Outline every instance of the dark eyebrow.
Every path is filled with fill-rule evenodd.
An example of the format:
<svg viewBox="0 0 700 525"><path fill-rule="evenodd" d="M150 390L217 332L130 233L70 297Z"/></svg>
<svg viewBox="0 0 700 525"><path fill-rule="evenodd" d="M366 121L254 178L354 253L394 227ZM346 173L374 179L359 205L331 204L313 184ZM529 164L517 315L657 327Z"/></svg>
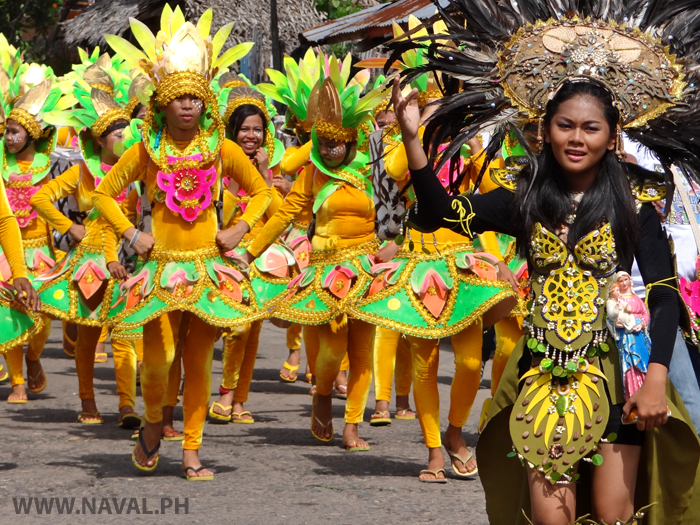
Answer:
<svg viewBox="0 0 700 525"><path fill-rule="evenodd" d="M583 125L592 124L601 124L602 122L603 121L593 120L589 120L582 123ZM558 118L563 120L568 123L573 123L573 120L567 117L562 115L557 115Z"/></svg>

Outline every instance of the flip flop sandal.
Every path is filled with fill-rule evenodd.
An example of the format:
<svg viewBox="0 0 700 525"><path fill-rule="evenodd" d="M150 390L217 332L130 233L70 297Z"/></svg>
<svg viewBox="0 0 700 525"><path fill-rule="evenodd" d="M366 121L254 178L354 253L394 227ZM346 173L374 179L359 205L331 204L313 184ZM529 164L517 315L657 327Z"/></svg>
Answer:
<svg viewBox="0 0 700 525"><path fill-rule="evenodd" d="M96 353L95 355L94 362L97 363L106 363L108 359L108 357L107 353L106 353L100 352L102 353Z"/></svg>
<svg viewBox="0 0 700 525"><path fill-rule="evenodd" d="M306 373L305 376L305 382L309 384L313 383L312 382L312 378L314 376L310 373Z"/></svg>
<svg viewBox="0 0 700 525"><path fill-rule="evenodd" d="M419 477L419 481L425 483L444 484L448 483L446 477L439 478L438 476L441 472L445 477L446 473L444 469L440 469L436 471L425 469L420 471L419 476L423 474L430 474L434 476L434 479L427 479Z"/></svg>
<svg viewBox="0 0 700 525"><path fill-rule="evenodd" d="M250 411L244 411L240 413L232 412L231 417L231 422L235 424L254 424L254 420ZM251 416L250 419L242 419L243 415L247 415Z"/></svg>
<svg viewBox="0 0 700 525"><path fill-rule="evenodd" d="M9 378L9 374L4 368L1 364L0 366L0 382L4 382L5 381Z"/></svg>
<svg viewBox="0 0 700 525"><path fill-rule="evenodd" d="M409 412L414 412L409 408L397 408L396 413L395 411L394 419L401 420L413 420L417 419L415 413L411 414L406 414Z"/></svg>
<svg viewBox="0 0 700 525"><path fill-rule="evenodd" d="M88 425L92 425L103 424L104 420L102 416L97 411L96 413L80 412L78 416L78 420L81 424Z"/></svg>
<svg viewBox="0 0 700 525"><path fill-rule="evenodd" d="M338 386L334 387L334 391L339 398L343 399L347 399L347 386L345 385L336 385Z"/></svg>
<svg viewBox="0 0 700 525"><path fill-rule="evenodd" d="M27 404L28 402L27 398L23 399L10 400L8 397L7 403L10 404Z"/></svg>
<svg viewBox="0 0 700 525"><path fill-rule="evenodd" d="M132 452L132 462L137 469L146 472L154 472L159 462L159 456L156 457L154 465L151 467L147 467L142 465L136 460L135 453L136 446L140 445L142 450L149 460L159 450L161 443L160 439L152 450L150 450L146 447L145 442L141 433L139 431L138 437L138 441L137 445L134 445L134 449Z"/></svg>
<svg viewBox="0 0 700 525"><path fill-rule="evenodd" d="M204 476L190 476L186 473L191 470L192 470L195 474L207 468L203 465L197 468L190 466L185 467L183 470L183 475L187 481L210 481L214 479L214 475Z"/></svg>
<svg viewBox="0 0 700 525"><path fill-rule="evenodd" d="M371 450L369 445L363 446L355 446L345 445L346 451L351 452L360 452L367 451ZM354 444L355 443L357 441L353 440Z"/></svg>
<svg viewBox="0 0 700 525"><path fill-rule="evenodd" d="M375 411L370 420L370 426L386 426L391 425L391 420L389 411ZM378 416L380 417L373 417Z"/></svg>
<svg viewBox="0 0 700 525"><path fill-rule="evenodd" d="M212 406L210 408L208 413L209 415L215 423L227 423L231 422L233 411L229 415L225 415L214 412L215 405L225 412L233 409L233 405L225 406L217 402L213 402Z"/></svg>
<svg viewBox="0 0 700 525"><path fill-rule="evenodd" d="M140 427L142 421L140 416L133 412L131 412L124 415L122 419L118 422L118 426L122 428L128 429L132 429Z"/></svg>
<svg viewBox="0 0 700 525"><path fill-rule="evenodd" d="M318 417L312 414L313 415L310 426L312 435L318 440L325 443L328 443L332 441L334 437L334 430L332 424L332 419L324 425ZM325 438L318 435L313 431L313 423L314 419L319 426L320 426L325 430L330 427L331 433L331 438Z"/></svg>
<svg viewBox="0 0 700 525"><path fill-rule="evenodd" d="M280 371L280 377L282 381L293 383L297 381L299 365L293 366L289 364L285 360L283 367L289 371L289 376L284 376ZM291 374L296 372L292 378Z"/></svg>
<svg viewBox="0 0 700 525"><path fill-rule="evenodd" d="M163 441L171 442L180 441L184 441L184 434L176 430L167 430L162 433L161 437Z"/></svg>
<svg viewBox="0 0 700 525"><path fill-rule="evenodd" d="M27 381L27 390L33 394L38 394L42 392L47 386L47 380L46 375L43 370L43 367L42 370L41 374L44 378L43 384L38 388L34 389L28 386L30 382L34 382L39 377L32 377L28 376Z"/></svg>
<svg viewBox="0 0 700 525"><path fill-rule="evenodd" d="M466 458L463 458L456 453L450 450L445 446L445 450L450 458L453 472L458 478L465 479L475 477L478 473L478 467L472 471L464 473L459 470L455 465L455 460L459 461L466 467L467 462L472 459L473 455L472 451L469 452Z"/></svg>

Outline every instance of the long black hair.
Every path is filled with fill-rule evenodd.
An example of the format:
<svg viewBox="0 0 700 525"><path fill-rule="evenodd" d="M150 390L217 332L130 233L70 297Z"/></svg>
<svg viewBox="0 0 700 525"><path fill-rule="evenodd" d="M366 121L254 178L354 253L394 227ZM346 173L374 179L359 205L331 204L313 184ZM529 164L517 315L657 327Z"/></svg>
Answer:
<svg viewBox="0 0 700 525"><path fill-rule="evenodd" d="M570 249L584 236L607 222L611 224L620 263L624 268L630 268L633 260L638 231L637 212L628 181L629 174L626 163L620 162L614 151L607 150L601 160L598 175L585 193L576 211L576 216L568 234L568 244ZM522 257L527 258L534 224L538 222L553 232L567 224L566 220L573 210L573 202L564 176L550 144L545 143L538 162L538 169L535 177L525 169L519 181L515 200L518 209L514 211L515 221L520 227L517 238L518 251ZM600 101L611 134L615 134L619 120L619 111L614 105L611 93L598 82L587 80L583 81L567 81L547 104L543 125L548 128L562 103L576 96L590 96Z"/></svg>
<svg viewBox="0 0 700 525"><path fill-rule="evenodd" d="M234 110L229 119L227 126L227 130L229 133L231 138L235 143L241 127L246 119L251 116L256 115L260 116L263 126L262 146L266 144L268 122L264 112L257 106L250 104L242 104Z"/></svg>

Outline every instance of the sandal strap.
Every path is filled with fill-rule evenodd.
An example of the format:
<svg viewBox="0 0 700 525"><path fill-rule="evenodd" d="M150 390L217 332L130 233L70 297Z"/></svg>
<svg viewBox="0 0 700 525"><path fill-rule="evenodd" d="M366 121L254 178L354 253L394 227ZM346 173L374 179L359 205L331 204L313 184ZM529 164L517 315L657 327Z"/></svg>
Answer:
<svg viewBox="0 0 700 525"><path fill-rule="evenodd" d="M422 474L429 474L433 475L436 479L442 479L438 477L438 474L443 473L443 476L446 477L446 473L444 469L439 469L435 471L433 471L428 469L424 469L420 471L419 476Z"/></svg>
<svg viewBox="0 0 700 525"><path fill-rule="evenodd" d="M196 468L192 466L188 466L184 468L184 472L186 472L190 470L192 470L195 474L200 472L201 471L206 469L207 468L203 465L200 465L202 466Z"/></svg>
<svg viewBox="0 0 700 525"><path fill-rule="evenodd" d="M314 414L314 418L315 422L325 430L327 428L332 425L332 419L325 424L315 415Z"/></svg>
<svg viewBox="0 0 700 525"><path fill-rule="evenodd" d="M291 372L296 371L299 369L299 365L293 366L287 363L289 362L285 361L283 365L283 367Z"/></svg>
<svg viewBox="0 0 700 525"><path fill-rule="evenodd" d="M381 417L382 418L390 418L390 413L387 409L387 411L376 411L371 415L373 416L377 415ZM377 419L379 418L374 418Z"/></svg>
<svg viewBox="0 0 700 525"><path fill-rule="evenodd" d="M139 431L138 436L138 442L147 458L151 458L159 449L161 445L161 440L159 439L157 443L152 450L149 450L146 445L143 437L143 433Z"/></svg>

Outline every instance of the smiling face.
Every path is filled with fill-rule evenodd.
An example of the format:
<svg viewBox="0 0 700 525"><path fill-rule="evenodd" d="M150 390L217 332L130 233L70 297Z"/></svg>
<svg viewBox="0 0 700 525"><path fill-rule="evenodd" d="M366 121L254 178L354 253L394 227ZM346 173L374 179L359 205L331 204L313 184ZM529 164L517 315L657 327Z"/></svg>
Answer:
<svg viewBox="0 0 700 525"><path fill-rule="evenodd" d="M235 141L249 157L255 156L256 151L263 145L264 129L264 124L261 117L256 114L248 116L243 122L235 139Z"/></svg>
<svg viewBox="0 0 700 525"><path fill-rule="evenodd" d="M545 141L551 145L554 156L561 167L565 175L570 178L583 177L597 172L604 154L615 149L616 136L606 121L601 102L594 97L587 95L576 95L560 104L557 113L553 116L550 124L545 130Z"/></svg>
<svg viewBox="0 0 700 525"><path fill-rule="evenodd" d="M199 119L204 109L204 105L202 101L194 96L186 94L173 100L163 109L166 117L167 123L170 128L175 128L184 131L192 130L199 125Z"/></svg>
<svg viewBox="0 0 700 525"><path fill-rule="evenodd" d="M332 140L318 136L319 153L324 163L330 168L339 167L348 156L348 161L352 155L348 155L348 148L351 148L355 145Z"/></svg>
<svg viewBox="0 0 700 525"><path fill-rule="evenodd" d="M25 145L29 137L28 133L24 127L15 120L8 120L5 128L4 138L7 149L10 153L15 154L19 152Z"/></svg>

